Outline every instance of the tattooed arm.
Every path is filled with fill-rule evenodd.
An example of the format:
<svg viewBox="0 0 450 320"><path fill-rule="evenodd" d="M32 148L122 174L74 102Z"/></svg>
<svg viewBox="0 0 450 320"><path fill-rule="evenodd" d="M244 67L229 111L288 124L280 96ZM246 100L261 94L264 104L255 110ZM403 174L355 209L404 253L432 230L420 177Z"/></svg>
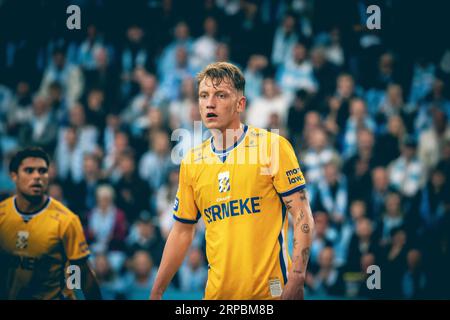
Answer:
<svg viewBox="0 0 450 320"><path fill-rule="evenodd" d="M306 274L306 270L309 258L314 228L314 223L306 191L305 189L288 196L282 197L287 209L293 217L294 225L294 240L292 262L292 267L288 275L288 281L284 289L281 297L283 300L292 299L304 299L304 285Z"/></svg>

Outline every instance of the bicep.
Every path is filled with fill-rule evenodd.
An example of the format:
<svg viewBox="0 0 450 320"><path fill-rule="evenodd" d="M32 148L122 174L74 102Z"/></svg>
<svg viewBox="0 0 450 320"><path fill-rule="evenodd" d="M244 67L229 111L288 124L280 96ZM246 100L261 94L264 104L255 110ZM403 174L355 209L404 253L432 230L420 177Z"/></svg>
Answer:
<svg viewBox="0 0 450 320"><path fill-rule="evenodd" d="M282 199L288 211L292 213L302 209L302 208L306 206L309 207L309 202L307 194L306 189L303 189L286 196L283 196Z"/></svg>
<svg viewBox="0 0 450 320"><path fill-rule="evenodd" d="M306 190L307 189L303 189L288 196L282 197L282 199L287 209L290 213L293 219L294 223L294 227L299 227L305 225L303 224L308 224L308 226L305 226L304 229L309 229L313 219Z"/></svg>
<svg viewBox="0 0 450 320"><path fill-rule="evenodd" d="M193 237L195 233L196 225L195 223L186 223L178 221L175 221L172 228L171 233L174 233L174 235L184 237Z"/></svg>

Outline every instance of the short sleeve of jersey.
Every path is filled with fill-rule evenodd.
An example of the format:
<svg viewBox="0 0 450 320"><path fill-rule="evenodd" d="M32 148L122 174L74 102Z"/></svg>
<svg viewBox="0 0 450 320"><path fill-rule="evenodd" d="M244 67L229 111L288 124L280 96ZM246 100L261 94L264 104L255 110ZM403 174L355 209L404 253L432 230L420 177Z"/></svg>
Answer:
<svg viewBox="0 0 450 320"><path fill-rule="evenodd" d="M84 234L82 226L78 216L73 216L71 219L62 236L64 249L67 257L70 261L79 260L88 257L90 253Z"/></svg>
<svg viewBox="0 0 450 320"><path fill-rule="evenodd" d="M184 223L193 224L197 222L201 216L199 211L195 203L194 194L193 190L190 176L188 171L189 167L183 160L180 166L179 184L177 193L174 204L173 211L173 215L174 219L180 222Z"/></svg>
<svg viewBox="0 0 450 320"><path fill-rule="evenodd" d="M288 140L280 136L275 136L277 137L272 144L271 169L273 179L273 183L276 190L281 196L287 196L306 187L306 183L298 162L295 152Z"/></svg>

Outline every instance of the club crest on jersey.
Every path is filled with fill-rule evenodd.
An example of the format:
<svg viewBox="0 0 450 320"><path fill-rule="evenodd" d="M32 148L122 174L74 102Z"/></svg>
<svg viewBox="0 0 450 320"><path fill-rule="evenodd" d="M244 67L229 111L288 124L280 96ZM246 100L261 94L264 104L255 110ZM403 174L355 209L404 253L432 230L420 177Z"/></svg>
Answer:
<svg viewBox="0 0 450 320"><path fill-rule="evenodd" d="M16 244L16 248L19 249L26 249L28 246L28 241L29 233L26 231L19 231L17 234Z"/></svg>
<svg viewBox="0 0 450 320"><path fill-rule="evenodd" d="M230 182L229 171L225 171L227 172L222 172L218 174L219 190L220 193L222 193L230 191Z"/></svg>

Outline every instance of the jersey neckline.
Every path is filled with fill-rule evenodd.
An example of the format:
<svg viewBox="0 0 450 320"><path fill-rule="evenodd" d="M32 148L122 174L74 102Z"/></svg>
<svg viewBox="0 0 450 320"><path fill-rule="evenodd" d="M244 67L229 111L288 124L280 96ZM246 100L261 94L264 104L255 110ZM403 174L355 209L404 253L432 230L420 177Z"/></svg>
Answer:
<svg viewBox="0 0 450 320"><path fill-rule="evenodd" d="M223 157L225 156L237 147L244 139L248 130L248 125L245 125L244 123L243 131L242 135L239 138L232 146L224 150L217 150L214 145L214 141L213 136L211 136L210 141L211 148L213 153L219 156Z"/></svg>
<svg viewBox="0 0 450 320"><path fill-rule="evenodd" d="M47 199L42 207L30 213L22 212L18 207L16 203L16 197L14 197L13 200L13 205L15 210L18 215L20 215L25 222L29 222L32 218L40 214L45 211L48 207L51 201L51 197L47 197Z"/></svg>

